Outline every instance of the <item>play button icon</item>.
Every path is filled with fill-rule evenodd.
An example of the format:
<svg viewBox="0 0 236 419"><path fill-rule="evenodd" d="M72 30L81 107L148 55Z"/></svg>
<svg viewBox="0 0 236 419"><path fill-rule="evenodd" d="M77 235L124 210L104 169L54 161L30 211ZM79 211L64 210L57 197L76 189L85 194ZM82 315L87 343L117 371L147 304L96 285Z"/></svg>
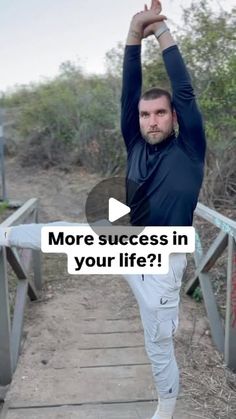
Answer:
<svg viewBox="0 0 236 419"><path fill-rule="evenodd" d="M106 223L111 226L114 225L130 225L130 219L129 214L130 210L126 203L126 179L123 177L111 177L100 182L91 190L87 198L86 205L86 215L88 223L92 226L95 224L99 225L101 220L101 225L105 225L104 220L106 220Z"/></svg>
<svg viewBox="0 0 236 419"><path fill-rule="evenodd" d="M141 231L146 227L142 224L134 223L131 221L133 215L133 218L137 219L137 215L145 213L149 212L149 203L147 198L146 200L145 192L140 184L120 176L115 176L104 180L95 185L89 193L86 201L85 210L87 222L96 233L100 227L114 227L119 226L123 228L130 227L132 231L132 225L139 226ZM137 209L137 202L141 210Z"/></svg>
<svg viewBox="0 0 236 419"><path fill-rule="evenodd" d="M109 203L108 218L111 223L116 221L123 217L124 216L130 213L130 207L129 207L121 202L114 198L109 198Z"/></svg>

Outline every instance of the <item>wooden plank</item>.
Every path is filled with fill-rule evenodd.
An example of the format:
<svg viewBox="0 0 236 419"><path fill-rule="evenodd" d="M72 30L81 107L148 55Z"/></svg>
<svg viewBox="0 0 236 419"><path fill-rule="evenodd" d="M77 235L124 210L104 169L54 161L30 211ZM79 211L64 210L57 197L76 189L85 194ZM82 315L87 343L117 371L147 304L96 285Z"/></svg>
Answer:
<svg viewBox="0 0 236 419"><path fill-rule="evenodd" d="M153 397L149 401L137 400L131 400L125 404L124 402L118 403L102 403L104 404L95 403L78 405L66 405L62 403L56 406L44 406L32 408L10 409L7 411L7 415L0 419L45 419L45 417L48 419L71 418L88 419L131 419L150 418L156 409L157 403L157 399ZM199 407L195 411L186 404L186 400L178 400L175 413L175 419L189 419L204 418L205 416L199 416Z"/></svg>
<svg viewBox="0 0 236 419"><path fill-rule="evenodd" d="M6 268L6 260L5 249L3 246L0 250L0 385L6 385L10 383L12 378L12 367L11 346L11 342L10 337L11 333L10 312L9 306L8 289L8 282Z"/></svg>
<svg viewBox="0 0 236 419"><path fill-rule="evenodd" d="M56 369L50 367L50 365L45 366L40 363L33 369L24 365L24 370L17 368L13 382L7 395L7 401L10 401L11 407L43 405L48 404L58 404L63 400L64 404L73 403L84 403L125 401L142 399L149 400L156 392L152 377L151 367L148 365L112 366L96 368L79 368L74 366ZM25 376L23 385L19 385L22 381L22 375ZM36 384L33 387L32 383Z"/></svg>
<svg viewBox="0 0 236 419"><path fill-rule="evenodd" d="M211 281L211 275L208 273L199 273L199 278L204 300L207 313L211 330L212 337L213 341L220 352L224 353L224 331L220 314L219 313ZM202 247L200 237L196 233L196 248L194 256L196 265L200 265L203 255Z"/></svg>
<svg viewBox="0 0 236 419"><path fill-rule="evenodd" d="M7 227L22 223L29 218L30 214L37 208L38 204L38 200L37 198L33 198L29 200L14 213L4 221L1 223L1 227Z"/></svg>
<svg viewBox="0 0 236 419"><path fill-rule="evenodd" d="M28 283L28 294L31 300L33 301L38 299L38 294L36 288L33 283L28 276L23 265L20 260L19 256L16 249L11 248L7 248L7 258L9 263L19 279L22 280L27 279Z"/></svg>
<svg viewBox="0 0 236 419"><path fill-rule="evenodd" d="M236 222L213 210L200 203L198 203L195 213L197 215L208 221L216 226L226 233L230 235L236 239Z"/></svg>
<svg viewBox="0 0 236 419"><path fill-rule="evenodd" d="M156 408L156 403L147 407L148 402L145 403L145 415L140 416L141 408L144 414L144 407L141 406L141 403L133 403L101 404L92 404L73 406L66 405L47 407L23 409L9 409L4 419L54 419L64 418L95 419L137 419L144 418L150 411L149 417L151 417Z"/></svg>
<svg viewBox="0 0 236 419"><path fill-rule="evenodd" d="M145 346L133 348L134 347L122 348L111 348L87 349L80 349L76 347L70 348L67 349L67 359L62 359L61 352L55 352L53 358L50 362L50 368L55 369L79 368L83 369L90 368L95 368L110 367L114 366L114 368L120 367L126 365L148 365L149 363L144 347Z"/></svg>
<svg viewBox="0 0 236 419"><path fill-rule="evenodd" d="M130 347L134 348L138 346L143 345L143 330L138 333L132 333L128 332L121 334L102 334L98 335L92 334L86 334L88 335L82 334L80 336L80 340L79 349L98 348L106 348L117 347L117 348L121 347L125 348Z"/></svg>
<svg viewBox="0 0 236 419"><path fill-rule="evenodd" d="M194 277L190 279L187 283L185 287L185 292L189 295L191 295L194 291L198 285L199 281L199 273L202 272L208 272L215 263L216 261L220 256L222 254L228 243L228 234L222 231L220 231L220 232L210 247L205 255L201 260L199 266L197 266Z"/></svg>
<svg viewBox="0 0 236 419"><path fill-rule="evenodd" d="M24 311L26 302L28 286L27 278L18 282L17 288L16 299L15 303L13 320L11 337L12 359L12 365L13 371L15 371L20 351L23 326L24 318Z"/></svg>
<svg viewBox="0 0 236 419"><path fill-rule="evenodd" d="M130 419L151 418L156 409L157 403L154 397L149 401L134 401L132 400L127 403L113 403L97 404L93 403L85 405L63 405L63 404L56 406L43 406L38 408L8 409L7 419L51 419L68 418L73 419L77 418L82 419ZM177 407L175 413L175 419L191 419L204 418L204 416L200 415L199 406L196 411L186 405L186 400L177 400Z"/></svg>
<svg viewBox="0 0 236 419"><path fill-rule="evenodd" d="M229 248L228 259L227 282L227 298L226 309L225 332L225 361L228 367L236 371L236 244L233 238L229 236Z"/></svg>
<svg viewBox="0 0 236 419"><path fill-rule="evenodd" d="M122 335L127 333L134 334L142 332L142 329L139 318L137 318L136 321L129 322L125 319L110 320L104 319L96 319L88 321L84 321L80 323L78 318L78 322L80 333L83 333L83 335L96 335L97 337L103 334L107 335L111 334L118 333Z"/></svg>

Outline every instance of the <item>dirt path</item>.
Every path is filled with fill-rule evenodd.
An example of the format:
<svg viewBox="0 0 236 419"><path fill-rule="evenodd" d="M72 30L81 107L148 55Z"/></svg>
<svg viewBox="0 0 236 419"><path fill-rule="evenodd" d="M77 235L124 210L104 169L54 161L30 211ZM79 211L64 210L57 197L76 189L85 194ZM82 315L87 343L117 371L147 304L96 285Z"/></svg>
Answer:
<svg viewBox="0 0 236 419"><path fill-rule="evenodd" d="M71 376L62 384L60 374L66 363L62 356L69 344L71 350L68 361L72 376L81 363L86 366L86 355L80 359L77 350L81 342L75 341L85 326L82 320L86 319L88 327L94 332L96 328L103 333L110 315L110 321L128 319L129 328L127 332L131 334L133 326L138 334L132 338L132 345L138 345L136 360L145 365L147 361L144 354L142 337L136 304L127 284L119 277L109 278L105 276L79 277L70 277L67 273L65 256L51 255L43 255L43 262L44 277L47 281L39 303L30 304L27 312L25 328L26 339L21 360L28 366L24 373L18 368L18 379L27 384L27 401L13 386L14 403L19 404L21 399L29 404L31 399L33 404L37 402L58 404L60 399L63 405L69 401L63 394L71 394L70 387L75 385ZM209 419L235 418L236 405L230 404L229 386L226 380L233 382L232 375L224 369L221 358L212 346L208 323L203 306L182 294L179 330L176 339L176 351L181 370L182 386L180 401L180 410L187 406L193 414L182 415L181 419L193 417ZM9 198L24 200L34 197L40 197L40 209L39 216L41 223L56 220L85 221L84 206L88 192L100 179L95 175L89 175L81 171L67 173L54 169L39 172L21 168L13 158L6 163L7 191ZM147 399L156 396L149 376L143 365L144 371L139 371L141 387L136 383L134 388L128 380L121 393L126 401L136 397ZM47 393L47 381L55 379L45 375L45 382L37 382L37 372L50 364L57 373L54 395ZM91 399L88 394L74 392L70 400L78 404ZM48 323L43 325L43 311L47 311ZM104 394L99 389L96 400L101 401ZM106 372L104 372L102 387L106 386ZM221 390L221 400L219 404L216 397ZM114 398L108 387L109 401ZM188 275L192 272L192 265L190 260ZM101 364L106 361L95 354ZM137 374L130 366L131 376ZM69 417L91 417L89 416L75 416L71 413ZM74 358L78 360L78 366L73 362ZM78 334L70 333L77 328ZM27 344L29 349L25 358ZM91 344L85 340L82 344ZM89 385L93 386L95 382L91 381ZM112 379L109 375L107 383ZM86 380L92 380L90 375ZM109 344L115 346L117 342ZM58 354L54 351L58 348ZM228 415L224 414L228 409Z"/></svg>
<svg viewBox="0 0 236 419"><path fill-rule="evenodd" d="M69 173L54 169L38 171L40 170L33 171L32 168L23 168L18 165L16 159L12 159L7 161L6 168L7 172L6 176L7 190L8 198L24 200L35 197L40 198L40 214L39 212L40 221L45 222L57 220L80 221L85 220L84 211L84 206L88 192L99 180L98 175L89 175L80 170Z"/></svg>

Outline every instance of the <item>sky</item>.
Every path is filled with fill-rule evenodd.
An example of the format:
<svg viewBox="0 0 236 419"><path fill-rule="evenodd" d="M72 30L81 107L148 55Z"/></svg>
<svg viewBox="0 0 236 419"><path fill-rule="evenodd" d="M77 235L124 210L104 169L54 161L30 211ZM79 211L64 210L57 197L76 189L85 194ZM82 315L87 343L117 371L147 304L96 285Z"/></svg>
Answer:
<svg viewBox="0 0 236 419"><path fill-rule="evenodd" d="M83 70L88 73L101 73L105 71L105 52L116 46L119 41L125 41L131 18L135 13L143 9L144 0L98 0L100 1L90 0L0 0L0 53L1 57L0 76L0 91L12 90L15 86L44 80L53 77L58 74L60 64L69 60L82 66ZM162 0L163 12L176 23L181 25L181 6L189 5L192 0ZM221 7L226 10L230 10L235 0L209 0L215 10Z"/></svg>

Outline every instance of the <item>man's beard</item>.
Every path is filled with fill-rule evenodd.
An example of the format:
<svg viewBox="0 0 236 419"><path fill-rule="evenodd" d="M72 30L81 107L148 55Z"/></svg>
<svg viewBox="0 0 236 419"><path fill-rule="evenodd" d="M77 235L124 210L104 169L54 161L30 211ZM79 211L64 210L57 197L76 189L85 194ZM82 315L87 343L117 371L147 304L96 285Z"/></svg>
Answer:
<svg viewBox="0 0 236 419"><path fill-rule="evenodd" d="M172 127L167 131L159 131L161 130L154 131L151 133L146 133L141 129L140 128L142 136L145 140L147 142L152 145L160 143L169 137L173 132L173 127Z"/></svg>

